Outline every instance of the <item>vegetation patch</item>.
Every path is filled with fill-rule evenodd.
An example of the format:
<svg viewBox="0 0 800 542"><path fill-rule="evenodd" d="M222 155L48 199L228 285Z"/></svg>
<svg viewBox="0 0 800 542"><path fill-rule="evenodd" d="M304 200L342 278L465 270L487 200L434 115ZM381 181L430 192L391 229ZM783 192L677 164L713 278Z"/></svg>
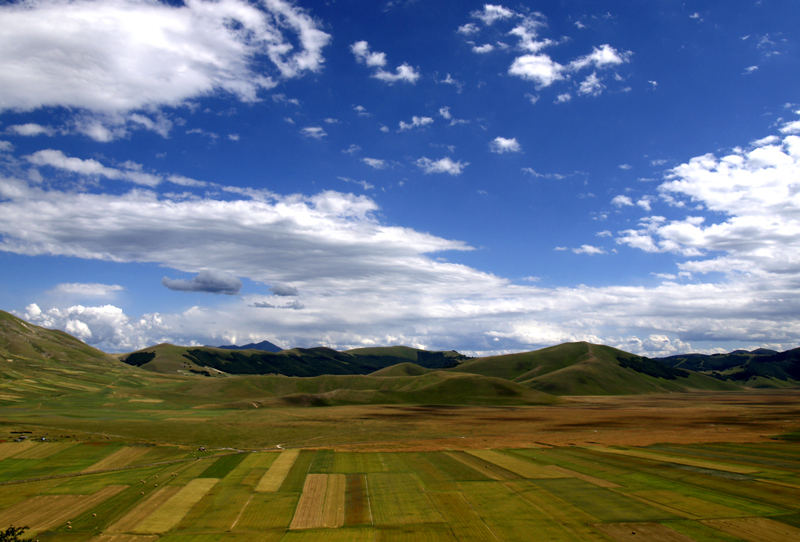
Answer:
<svg viewBox="0 0 800 542"><path fill-rule="evenodd" d="M206 494L219 480L212 478L195 478L173 495L156 510L136 526L133 531L137 533L164 533L177 525L194 505L202 499Z"/></svg>
<svg viewBox="0 0 800 542"><path fill-rule="evenodd" d="M284 450L273 462L266 473L261 478L256 487L256 491L263 492L276 492L282 485L300 453L300 449Z"/></svg>

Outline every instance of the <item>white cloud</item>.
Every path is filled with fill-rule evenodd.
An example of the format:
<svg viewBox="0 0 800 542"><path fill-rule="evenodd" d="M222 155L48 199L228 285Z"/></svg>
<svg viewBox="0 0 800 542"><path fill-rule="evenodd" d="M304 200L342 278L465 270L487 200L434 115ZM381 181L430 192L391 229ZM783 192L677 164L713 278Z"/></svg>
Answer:
<svg viewBox="0 0 800 542"><path fill-rule="evenodd" d="M387 83L392 84L396 82L405 82L415 84L421 75L413 67L406 63L400 64L402 65L397 66L394 72L390 72L380 69L375 72L372 77L376 78Z"/></svg>
<svg viewBox="0 0 800 542"><path fill-rule="evenodd" d="M759 65L753 65L746 67L744 70L744 74L748 75L753 73L759 69Z"/></svg>
<svg viewBox="0 0 800 542"><path fill-rule="evenodd" d="M800 134L800 120L794 120L796 121L789 122L783 125L780 129L781 133L786 134Z"/></svg>
<svg viewBox="0 0 800 542"><path fill-rule="evenodd" d="M178 6L129 0L116 0L112 2L43 0L4 5L0 10L0 25L4 30L0 35L0 109L32 110L48 106L73 107L106 114L156 107L182 105L189 99L222 90L246 102L256 101L259 90L273 88L278 78L289 78L320 70L324 61L322 53L330 38L305 11L283 0L266 0L258 5L239 0L216 2L194 0ZM261 61L264 57L271 61L270 69Z"/></svg>
<svg viewBox="0 0 800 542"><path fill-rule="evenodd" d="M376 52L370 51L368 42L363 40L353 43L351 46L351 51L359 62L363 63L370 67L382 67L386 65L386 54L383 52Z"/></svg>
<svg viewBox="0 0 800 542"><path fill-rule="evenodd" d="M551 85L555 82L564 78L563 73L564 67L551 59L548 55L530 54L518 57L514 60L508 71L508 73L534 82L538 88L543 88Z"/></svg>
<svg viewBox="0 0 800 542"><path fill-rule="evenodd" d="M557 95L556 100L555 98L554 103L559 104L566 103L570 101L571 101L572 97L570 93L562 93Z"/></svg>
<svg viewBox="0 0 800 542"><path fill-rule="evenodd" d="M606 86L600 81L595 72L594 72L589 75L580 83L578 93L582 95L587 95L596 96L601 95Z"/></svg>
<svg viewBox="0 0 800 542"><path fill-rule="evenodd" d="M42 135L51 136L55 134L55 130L51 127L33 123L27 123L19 125L14 125L7 127L6 132L21 136L37 136Z"/></svg>
<svg viewBox="0 0 800 542"><path fill-rule="evenodd" d="M516 138L506 138L498 136L489 143L490 151L497 154L508 153L515 153L521 151L521 147Z"/></svg>
<svg viewBox="0 0 800 542"><path fill-rule="evenodd" d="M440 116L447 120L449 120L453 117L448 106L444 106L439 109L439 112Z"/></svg>
<svg viewBox="0 0 800 542"><path fill-rule="evenodd" d="M163 180L158 176L142 172L137 166L120 169L108 167L93 159L83 159L67 156L60 150L47 149L38 151L25 157L27 161L36 166L46 166L84 176L91 176L102 177L115 180L125 180L145 186L155 186Z"/></svg>
<svg viewBox="0 0 800 542"><path fill-rule="evenodd" d="M580 246L582 247L572 249L572 252L576 254L583 254L592 255L605 254L605 250L599 247L592 245L584 244Z"/></svg>
<svg viewBox="0 0 800 542"><path fill-rule="evenodd" d="M14 147L14 146L11 142L3 140L0 140L0 152L9 152L13 151Z"/></svg>
<svg viewBox="0 0 800 542"><path fill-rule="evenodd" d="M371 167L375 169L383 169L387 166L385 160L375 158L363 157L362 162Z"/></svg>
<svg viewBox="0 0 800 542"><path fill-rule="evenodd" d="M350 144L347 148L342 150L342 153L353 155L356 154L361 151L361 147L359 145L355 144Z"/></svg>
<svg viewBox="0 0 800 542"><path fill-rule="evenodd" d="M633 167L632 165L625 163L623 163L618 165L618 168L622 170L627 171L633 169Z"/></svg>
<svg viewBox="0 0 800 542"><path fill-rule="evenodd" d="M416 161L416 165L422 169L425 174L440 173L446 173L450 175L460 175L465 167L469 166L468 162L455 161L448 157L444 157L438 160L433 160L426 157L422 157Z"/></svg>
<svg viewBox="0 0 800 542"><path fill-rule="evenodd" d="M629 62L630 57L632 53L628 51L621 52L606 43L598 47L594 47L591 53L570 62L569 69L576 71L592 66L598 69L602 69L618 65Z"/></svg>
<svg viewBox="0 0 800 542"><path fill-rule="evenodd" d="M457 32L464 35L471 35L476 33L480 31L477 25L473 23L466 23L458 27Z"/></svg>
<svg viewBox="0 0 800 542"><path fill-rule="evenodd" d="M358 62L374 69L372 76L373 77L390 84L397 82L405 82L413 84L417 81L420 75L416 70L407 63L403 63L395 68L394 72L387 71L382 68L387 64L385 53L379 52L371 51L367 41L362 40L351 44L351 51Z"/></svg>
<svg viewBox="0 0 800 542"><path fill-rule="evenodd" d="M321 139L327 136L327 132L321 127L317 126L309 126L301 129L300 132L303 136L315 139Z"/></svg>
<svg viewBox="0 0 800 542"><path fill-rule="evenodd" d="M359 116L364 117L370 117L371 115L363 105L354 105L353 108Z"/></svg>
<svg viewBox="0 0 800 542"><path fill-rule="evenodd" d="M96 298L106 298L115 296L119 292L124 290L123 286L114 284L90 283L60 283L53 290L53 294L78 297L83 298L87 297Z"/></svg>
<svg viewBox="0 0 800 542"><path fill-rule="evenodd" d="M424 116L412 116L411 122L400 121L398 127L398 131L406 131L410 130L414 128L418 128L426 126L433 123L434 119L430 117Z"/></svg>
<svg viewBox="0 0 800 542"><path fill-rule="evenodd" d="M511 10L501 5L484 4L483 8L472 12L471 16L480 20L487 25L491 25L498 21L513 17L516 14Z"/></svg>
<svg viewBox="0 0 800 542"><path fill-rule="evenodd" d="M473 46L472 51L478 54L485 54L494 51L495 47L493 44L488 43L478 46Z"/></svg>
<svg viewBox="0 0 800 542"><path fill-rule="evenodd" d="M627 196L623 195L616 195L611 201L612 205L617 206L615 207L633 206L634 204L631 198Z"/></svg>

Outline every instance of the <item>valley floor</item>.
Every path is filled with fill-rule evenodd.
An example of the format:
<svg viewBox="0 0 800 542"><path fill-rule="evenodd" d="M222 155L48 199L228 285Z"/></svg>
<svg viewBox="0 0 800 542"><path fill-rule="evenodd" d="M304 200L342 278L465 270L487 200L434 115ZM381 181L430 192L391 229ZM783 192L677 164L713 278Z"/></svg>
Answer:
<svg viewBox="0 0 800 542"><path fill-rule="evenodd" d="M240 410L221 414L197 408L178 412L139 402L133 411L89 411L71 416L36 408L0 409L0 507L0 527L27 525L38 540L120 542L365 540L374 541L530 540L773 541L800 540L800 442L770 438L780 434L797 434L800 404L799 391L742 392L619 397L575 397L553 406L523 407L368 406ZM218 442L205 439L216 433Z"/></svg>

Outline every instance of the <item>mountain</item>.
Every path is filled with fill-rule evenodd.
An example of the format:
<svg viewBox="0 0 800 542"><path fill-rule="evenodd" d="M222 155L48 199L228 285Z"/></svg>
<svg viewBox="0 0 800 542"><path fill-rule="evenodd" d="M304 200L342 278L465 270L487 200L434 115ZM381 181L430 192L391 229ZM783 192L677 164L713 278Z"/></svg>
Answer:
<svg viewBox="0 0 800 542"><path fill-rule="evenodd" d="M469 359L455 351L435 352L403 347L364 348L341 352L325 347L297 348L275 352L268 352L257 350L228 350L211 347L189 347L161 344L128 354L119 355L119 359L125 363L160 373L189 373L210 376L221 376L225 374L276 374L305 377L325 375L366 374L400 363L412 362L429 369L438 369L456 366L460 360Z"/></svg>
<svg viewBox="0 0 800 542"><path fill-rule="evenodd" d="M800 348L782 352L766 349L757 349L752 351L738 350L725 354L685 354L656 359L656 361L672 368L684 368L708 374L718 378L754 387L781 387L800 384Z"/></svg>
<svg viewBox="0 0 800 542"><path fill-rule="evenodd" d="M229 345L217 346L216 348L222 349L233 350L258 350L276 353L281 351L283 349L271 342L266 340L256 343L249 343L245 345L241 346L233 345Z"/></svg>
<svg viewBox="0 0 800 542"><path fill-rule="evenodd" d="M530 352L480 358L467 361L450 370L479 374L507 379L534 389L557 395L606 395L652 393L697 390L718 390L739 388L735 384L692 371L673 367L610 347L583 342L563 344Z"/></svg>

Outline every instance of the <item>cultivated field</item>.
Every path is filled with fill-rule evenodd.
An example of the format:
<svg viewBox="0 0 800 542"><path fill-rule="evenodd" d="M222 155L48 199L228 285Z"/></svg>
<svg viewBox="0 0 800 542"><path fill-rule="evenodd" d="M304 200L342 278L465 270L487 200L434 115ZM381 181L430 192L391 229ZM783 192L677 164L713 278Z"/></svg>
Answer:
<svg viewBox="0 0 800 542"><path fill-rule="evenodd" d="M39 540L115 542L248 541L455 541L606 540L783 542L800 538L800 443L766 438L797 429L797 392L706 395L703 402L685 405L686 397L578 398L559 406L506 408L392 407L273 409L274 419L296 418L299 447L284 449L217 449L126 441L83 434L55 435L48 424L50 442L2 442L0 446L0 526L27 525ZM373 438L344 436L356 414L378 420L384 427ZM314 440L308 428L330 422L339 415L338 434L320 432ZM432 437L435 426L445 438Z"/></svg>

